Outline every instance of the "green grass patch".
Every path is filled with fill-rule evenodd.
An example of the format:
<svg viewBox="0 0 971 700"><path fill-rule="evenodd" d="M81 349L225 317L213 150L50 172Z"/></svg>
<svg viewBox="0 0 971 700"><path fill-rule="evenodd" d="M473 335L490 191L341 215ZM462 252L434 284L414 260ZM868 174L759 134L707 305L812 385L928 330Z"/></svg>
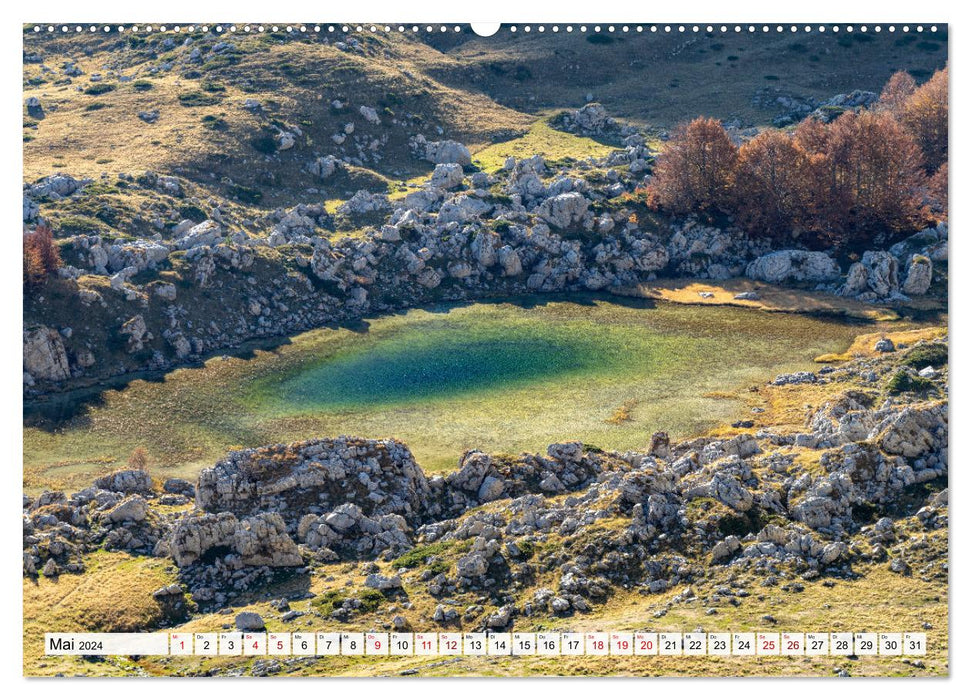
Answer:
<svg viewBox="0 0 971 700"><path fill-rule="evenodd" d="M437 542L426 545L418 546L402 555L392 562L393 568L403 568L412 569L424 565L426 560L430 557L444 556L449 553L454 543L448 542Z"/></svg>
<svg viewBox="0 0 971 700"><path fill-rule="evenodd" d="M483 171L494 172L499 170L510 155L519 159L541 154L549 161L565 159L580 160L591 157L601 158L606 156L614 149L591 139L553 129L544 118L534 123L526 134L518 138L492 145L474 154L473 160Z"/></svg>

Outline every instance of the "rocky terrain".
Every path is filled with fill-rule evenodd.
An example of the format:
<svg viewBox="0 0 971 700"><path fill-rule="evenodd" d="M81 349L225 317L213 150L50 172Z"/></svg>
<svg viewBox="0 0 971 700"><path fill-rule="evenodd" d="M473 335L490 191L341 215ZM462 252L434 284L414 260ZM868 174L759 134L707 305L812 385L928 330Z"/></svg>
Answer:
<svg viewBox="0 0 971 700"><path fill-rule="evenodd" d="M533 146L524 132L538 118L500 106L479 92L468 99L479 108L477 120L462 119L455 91L444 84L430 94L401 62L454 85L463 62L422 42L381 36L297 42L269 37L219 37L199 32L178 42L172 37L80 39L72 42L29 36L25 56L25 161L31 174L23 185L23 226L52 225L63 262L55 279L24 297L24 393L29 399L140 372L164 370L254 341L436 301L476 299L526 292L617 291L659 278L750 279L903 305L945 286L947 223L900 242L878 239L855 261L833 251L790 250L742 235L727 222L719 228L660 216L646 209L642 191L667 132L642 122L617 118L600 102L560 111L547 120L553 145ZM762 91L754 99L769 115L784 106L798 119L868 107L873 93L859 90L793 101ZM63 128L88 130L100 126L118 140L110 154L83 153L63 140ZM321 82L312 96L297 67L312 71L311 58L349 71L342 83ZM170 143L169 157L184 151L186 139L198 145L177 164L160 159L159 168L144 168L151 144ZM483 144L520 142L530 155L485 158ZM759 129L737 119L727 122L736 140L751 138ZM90 149L99 147L93 131L78 136ZM133 143L141 145L140 158L120 157ZM578 158L571 154L593 146L603 155ZM259 61L266 86L249 77ZM121 171L107 163L138 165ZM106 167L91 171L92 158ZM351 92L361 80L371 87Z"/></svg>
<svg viewBox="0 0 971 700"><path fill-rule="evenodd" d="M543 157L507 161L499 173L464 173L461 163L439 163L425 186L396 201L362 190L337 208L337 217L377 217L387 222L332 242L322 229L332 218L321 205L302 205L267 216L268 236L255 236L214 219L176 223L168 241L161 236L113 243L96 234L65 238L61 248L64 264L57 293L28 300L28 320L24 330L24 385L28 395L141 370L162 370L253 339L287 335L305 329L434 301L470 299L524 292L622 289L662 277L690 277L718 280L741 276L778 285L800 285L862 300L903 303L928 293L934 278L934 266L947 260L947 224L921 232L889 249L869 251L845 270L825 251L771 250L767 241L752 240L738 233L687 222L662 231L642 229L627 199L641 180L636 174L651 156L640 135L630 134L627 147L601 162L581 164L578 175L548 166ZM85 185L65 176L53 176L27 189L28 194L45 198L61 190L83 202ZM159 187L163 179L142 179L141 187ZM221 299L218 309L202 301L215 295ZM434 148L462 148L442 141Z"/></svg>
<svg viewBox="0 0 971 700"><path fill-rule="evenodd" d="M696 597L695 587L713 590L702 602L710 615L743 603L750 585L799 591L810 582L853 580L864 566L879 565L897 576L946 581L948 437L946 337L899 348L886 338L870 357L825 367L820 372L779 376L762 390L814 397L800 426L773 423L782 416L756 413L731 434L672 444L664 433L655 434L643 452L611 453L577 443L552 444L545 454L497 455L468 451L452 474L429 477L416 465L407 447L397 441L339 437L235 451L201 473L196 484L173 478L159 485L143 470L116 471L76 494L49 492L24 500L24 576L50 578L82 574L89 553L102 549L171 560L178 581L154 592L161 626L180 624L195 615L247 604L275 582L319 574L333 564L352 563L366 574L360 594L295 594L290 601L311 599L308 611L291 610L286 600L275 603L284 623L312 613L316 625L352 621L382 601L398 601L386 624L396 629L458 626L470 630L531 628L540 619L591 614L615 597L636 591L648 596L680 591L667 605ZM418 619L407 612L423 598L431 616ZM236 618L241 630L255 625L250 613ZM461 610L456 600L465 597L474 601Z"/></svg>
<svg viewBox="0 0 971 700"><path fill-rule="evenodd" d="M662 37L651 54L666 85L653 85L640 59L617 61L619 37L571 37L563 54L539 38L521 46L498 38L495 53L481 52L474 37L205 35L197 32L178 39L163 35L25 39L23 230L51 226L62 264L49 279L24 291L23 386L25 406L198 362L263 341L437 302L590 291L627 295L669 280L745 281L746 289L723 301L749 304L764 294L811 295L923 322L947 302L948 223L898 236L877 235L859 250L817 250L745 235L728 220L674 219L649 208L644 190L669 131L688 105L718 116L739 143L769 124L784 125L869 107L890 62L928 73L940 63L938 40L882 44L864 61L867 40L821 38L819 45L772 38L761 49L745 37ZM76 493L49 490L23 498L24 645L35 644L40 624L112 631L242 629L519 630L676 627L904 625L936 630L928 661L893 660L880 670L859 659L795 670L805 674L947 673L948 499L948 356L946 328L872 339L840 356L820 357L817 371L783 374L749 390L755 401L731 424L684 442L645 433L643 448L622 453L568 440L519 456L468 450L447 475L423 470L406 444L390 437L321 435L301 442L235 449L203 465L197 479L157 478L151 469L116 470ZM41 661L24 656L30 672L134 675L359 672L345 659L126 661ZM502 673L467 660L371 669L375 673ZM613 673L587 660L572 666L512 668L523 673ZM711 110L702 76L742 86ZM791 666L742 662L744 673L793 673ZM777 86L775 59L795 77ZM608 59L580 62L584 49ZM675 672L711 673L689 665Z"/></svg>

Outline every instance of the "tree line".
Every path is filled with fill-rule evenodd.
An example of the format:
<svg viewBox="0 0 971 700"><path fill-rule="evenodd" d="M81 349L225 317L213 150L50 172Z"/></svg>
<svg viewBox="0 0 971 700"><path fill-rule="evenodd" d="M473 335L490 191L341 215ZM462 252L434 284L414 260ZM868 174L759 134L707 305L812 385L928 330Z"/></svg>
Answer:
<svg viewBox="0 0 971 700"><path fill-rule="evenodd" d="M676 215L697 214L730 218L749 235L828 246L849 247L871 241L876 234L907 234L947 215L948 79L945 67L919 87L908 73L901 71L890 77L877 102L868 109L846 112L827 124L810 116L793 129L768 129L738 147L720 122L702 116L677 128L657 160L646 193L649 206Z"/></svg>

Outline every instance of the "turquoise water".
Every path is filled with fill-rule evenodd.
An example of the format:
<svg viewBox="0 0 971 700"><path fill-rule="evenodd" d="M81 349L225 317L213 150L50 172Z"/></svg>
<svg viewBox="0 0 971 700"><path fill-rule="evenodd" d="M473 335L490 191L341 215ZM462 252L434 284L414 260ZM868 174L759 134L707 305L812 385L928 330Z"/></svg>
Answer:
<svg viewBox="0 0 971 700"><path fill-rule="evenodd" d="M270 397L287 402L292 411L307 408L336 409L437 399L527 385L584 373L600 371L620 360L612 349L595 338L583 338L567 331L514 324L490 323L485 325L457 322L433 322L416 325L371 341L362 337L356 347L309 364L268 392Z"/></svg>

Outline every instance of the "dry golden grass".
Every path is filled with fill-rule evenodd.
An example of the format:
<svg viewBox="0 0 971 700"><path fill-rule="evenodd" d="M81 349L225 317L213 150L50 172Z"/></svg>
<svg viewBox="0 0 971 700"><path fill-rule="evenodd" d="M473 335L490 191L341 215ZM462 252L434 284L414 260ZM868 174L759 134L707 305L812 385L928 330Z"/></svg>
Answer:
<svg viewBox="0 0 971 700"><path fill-rule="evenodd" d="M706 614L706 605L699 601L670 606L670 598L678 591L649 595L620 591L590 613L566 618L518 618L516 631L601 631L614 630L689 631L923 631L926 622L929 650L922 669L908 664L902 658L790 657L761 658L673 657L546 658L540 657L481 658L461 657L306 658L284 666L283 675L382 676L414 671L423 676L608 675L635 676L832 676L838 667L856 676L941 675L948 673L947 583L894 575L883 565L861 568L857 580L838 580L829 588L820 581L806 582L802 594L755 586L750 597L740 607L722 606L716 615ZM230 615L204 614L170 631L218 631L231 624L237 611L251 610L263 615L269 631L307 632L384 630L393 614L404 614L416 631L446 631L430 619L438 601L427 594L413 572L405 575L405 590L413 608L403 611L399 601L389 599L375 610L343 623L316 616L313 601L294 601L290 607L309 613L285 624L266 601L307 587L304 580L256 592L259 601L234 608ZM88 673L170 675L229 672L248 669L255 658L149 657L133 662L115 657L97 665L64 657L25 663L25 671L39 675L86 669ZM309 590L319 596L333 590L348 595L363 590L364 573L354 563L321 566L309 582ZM545 580L517 593L517 600L527 600ZM458 594L458 610L475 601L469 594ZM45 620L55 619L72 610L56 606ZM695 584L698 596L708 595L711 584ZM666 616L655 620L653 610L668 607ZM475 624L461 624L448 630L471 629ZM767 624L761 616L769 614L778 622ZM932 538L946 538L946 531L937 531ZM389 565L381 563L381 573L391 573Z"/></svg>
<svg viewBox="0 0 971 700"><path fill-rule="evenodd" d="M624 401L619 407L615 408L611 416L604 420L609 424L619 424L633 420L632 413L639 402L634 399Z"/></svg>
<svg viewBox="0 0 971 700"><path fill-rule="evenodd" d="M456 64L425 44L396 36L368 38L391 54L383 60L359 55L317 42L273 42L252 36L237 42L242 50L237 65L209 71L202 66L200 79L182 78L177 71L147 76L137 62L123 73L151 81L152 88L141 92L131 82L118 84L114 90L95 96L76 90L88 84L88 74L108 72L117 63L118 53L103 50L109 45L95 37L72 38L72 43L29 33L25 36L25 50L42 49L52 62L70 57L86 72L71 84L25 85L24 98L37 96L45 107L45 115L24 146L24 178L30 181L61 170L76 176L98 177L104 171L138 173L148 169L166 172L217 167L221 157L234 156L237 167L275 167L249 146L249 140L267 120L240 108L246 98L274 105L273 113L284 115L287 123L302 124L305 136L290 153L309 159L322 142L349 120L347 115L332 115L320 92L345 88L348 81L355 84L355 112L359 104L376 105L393 91L401 98L414 99L408 108L444 125L451 137L460 139L474 149L525 132L536 118L504 107L483 94L439 82L425 72L429 66L456 68ZM178 96L197 91L207 82L219 83L218 104L183 107ZM156 124L145 124L136 113L155 109L161 114ZM206 129L202 118L220 118L225 126L220 130ZM262 89L246 85L246 77L260 74ZM94 50L90 55L77 54L82 42ZM104 106L90 112L93 102Z"/></svg>
<svg viewBox="0 0 971 700"><path fill-rule="evenodd" d="M817 362L825 363L842 362L865 357L875 357L882 354L874 349L876 342L883 338L889 338L897 347L901 344L912 345L921 340L929 341L947 336L947 326L944 327L932 327L906 330L871 333L858 336L851 346L843 353L824 354L816 358Z"/></svg>
<svg viewBox="0 0 971 700"><path fill-rule="evenodd" d="M88 662L72 657L43 657L44 632L75 632L80 631L125 632L150 630L159 623L161 611L151 595L154 590L174 582L171 563L166 560L131 556L124 553L100 551L84 557L87 568L83 575L63 575L53 578L23 579L23 606L24 674L29 675L48 675L78 672ZM104 668L99 665L96 670L100 675Z"/></svg>
<svg viewBox="0 0 971 700"><path fill-rule="evenodd" d="M723 281L700 281L692 279L667 279L622 290L621 295L669 301L686 304L739 306L773 312L832 314L875 321L888 321L898 319L899 315L892 309L879 307L827 293L781 287L744 278L737 278ZM736 294L753 291L759 293L759 300L735 299ZM703 297L702 292L713 295Z"/></svg>

